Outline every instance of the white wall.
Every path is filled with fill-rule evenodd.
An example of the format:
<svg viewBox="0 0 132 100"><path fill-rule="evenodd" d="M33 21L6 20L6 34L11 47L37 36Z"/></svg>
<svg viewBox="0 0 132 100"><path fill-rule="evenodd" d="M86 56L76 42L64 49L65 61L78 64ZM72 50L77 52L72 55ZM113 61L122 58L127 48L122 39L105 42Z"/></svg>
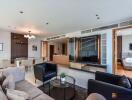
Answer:
<svg viewBox="0 0 132 100"><path fill-rule="evenodd" d="M3 51L0 51L0 59L10 59L11 57L11 36L10 32L2 31L0 31L0 43L3 43Z"/></svg>
<svg viewBox="0 0 132 100"><path fill-rule="evenodd" d="M122 38L122 52L125 53L132 53L132 50L129 50L129 44L132 43L132 35L123 35Z"/></svg>
<svg viewBox="0 0 132 100"><path fill-rule="evenodd" d="M35 38L37 39L34 39L28 40L28 57L32 57L39 58L41 57L41 38L37 37ZM33 45L37 46L37 51L33 51L32 48Z"/></svg>
<svg viewBox="0 0 132 100"><path fill-rule="evenodd" d="M0 32L0 43L1 43L5 44L3 46L3 51L0 51L0 59L10 59L11 57L11 32L1 31ZM41 38L35 38L37 39L33 39L29 40L28 51L28 57L38 57L38 59L41 55L41 49L40 51L41 47ZM37 45L37 51L32 51L32 45Z"/></svg>

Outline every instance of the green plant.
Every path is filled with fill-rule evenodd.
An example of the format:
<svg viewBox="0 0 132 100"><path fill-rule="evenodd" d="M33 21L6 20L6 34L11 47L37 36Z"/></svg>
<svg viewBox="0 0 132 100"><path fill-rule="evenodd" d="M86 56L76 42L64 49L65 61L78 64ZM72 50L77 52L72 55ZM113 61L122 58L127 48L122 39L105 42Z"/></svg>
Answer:
<svg viewBox="0 0 132 100"><path fill-rule="evenodd" d="M66 76L66 74L65 73L61 73L60 76L61 78L65 78Z"/></svg>

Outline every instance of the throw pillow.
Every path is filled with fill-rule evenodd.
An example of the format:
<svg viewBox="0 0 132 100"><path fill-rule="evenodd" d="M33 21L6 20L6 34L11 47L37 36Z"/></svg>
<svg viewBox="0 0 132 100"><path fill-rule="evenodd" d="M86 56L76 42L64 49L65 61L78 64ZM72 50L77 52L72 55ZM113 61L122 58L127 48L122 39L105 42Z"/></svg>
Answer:
<svg viewBox="0 0 132 100"><path fill-rule="evenodd" d="M3 70L3 75L7 76L6 77L11 74L12 76L13 74L14 81L17 82L24 80L25 80L25 71L24 67L18 67L20 68L16 67L9 67Z"/></svg>
<svg viewBox="0 0 132 100"><path fill-rule="evenodd" d="M0 85L0 100L8 100L1 87Z"/></svg>
<svg viewBox="0 0 132 100"><path fill-rule="evenodd" d="M0 71L0 85L2 85L4 80L5 80L6 77L4 76L2 71Z"/></svg>
<svg viewBox="0 0 132 100"><path fill-rule="evenodd" d="M15 89L15 82L13 76L14 75L8 75L4 81L2 85L2 88Z"/></svg>
<svg viewBox="0 0 132 100"><path fill-rule="evenodd" d="M23 91L15 90L11 89L7 89L7 96L9 99L10 100L29 100L29 95Z"/></svg>
<svg viewBox="0 0 132 100"><path fill-rule="evenodd" d="M87 98L86 100L106 100L105 97L100 94L96 93L91 93Z"/></svg>
<svg viewBox="0 0 132 100"><path fill-rule="evenodd" d="M119 82L119 86L126 87L124 88L129 88L130 90L131 86L130 82L127 77L123 75L120 79Z"/></svg>
<svg viewBox="0 0 132 100"><path fill-rule="evenodd" d="M130 82L131 86L132 89L132 78L128 78Z"/></svg>

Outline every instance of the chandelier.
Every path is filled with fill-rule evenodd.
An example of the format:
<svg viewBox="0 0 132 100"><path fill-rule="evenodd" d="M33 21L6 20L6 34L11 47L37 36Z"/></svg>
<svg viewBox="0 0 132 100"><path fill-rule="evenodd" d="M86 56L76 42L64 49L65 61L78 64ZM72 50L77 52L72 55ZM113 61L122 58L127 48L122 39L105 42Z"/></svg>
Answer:
<svg viewBox="0 0 132 100"><path fill-rule="evenodd" d="M26 38L30 39L34 39L37 38L33 35L31 35L31 31L28 31L29 33L23 36Z"/></svg>

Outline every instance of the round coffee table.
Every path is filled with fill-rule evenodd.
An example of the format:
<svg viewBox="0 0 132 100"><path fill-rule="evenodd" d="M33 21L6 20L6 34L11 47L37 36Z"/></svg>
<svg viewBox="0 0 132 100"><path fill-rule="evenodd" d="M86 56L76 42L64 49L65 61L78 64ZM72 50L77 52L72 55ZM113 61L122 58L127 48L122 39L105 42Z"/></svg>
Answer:
<svg viewBox="0 0 132 100"><path fill-rule="evenodd" d="M73 77L66 75L66 81L65 82L61 82L60 77L61 76L58 76L54 79L50 81L50 87L53 87L50 91L50 88L49 89L49 95L55 99L56 100L70 100L74 98L75 94L75 79Z"/></svg>

